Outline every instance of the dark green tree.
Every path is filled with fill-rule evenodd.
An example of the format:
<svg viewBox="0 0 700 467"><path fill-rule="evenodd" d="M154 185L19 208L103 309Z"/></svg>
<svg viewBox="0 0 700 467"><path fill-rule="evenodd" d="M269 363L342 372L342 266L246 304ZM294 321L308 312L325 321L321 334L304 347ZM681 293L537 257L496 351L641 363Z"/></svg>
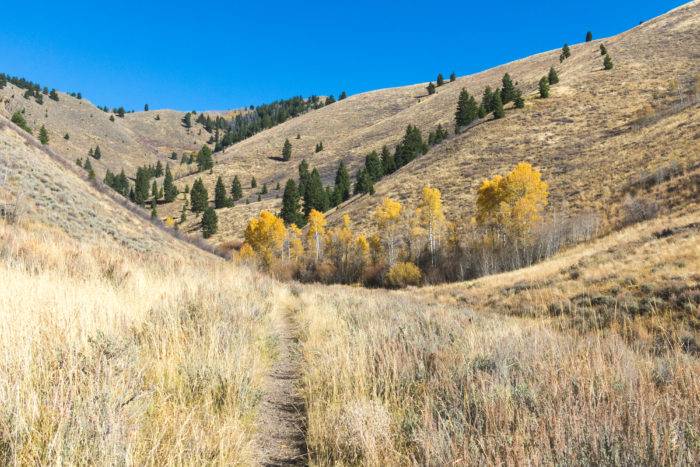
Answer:
<svg viewBox="0 0 700 467"><path fill-rule="evenodd" d="M155 219L158 217L157 208L157 202L154 198L151 203L151 219Z"/></svg>
<svg viewBox="0 0 700 467"><path fill-rule="evenodd" d="M470 95L466 89L462 89L459 96L455 116L455 127L458 132L461 127L469 125L472 122L478 117L478 107L473 96Z"/></svg>
<svg viewBox="0 0 700 467"><path fill-rule="evenodd" d="M363 194L367 193L371 195L374 194L374 189L372 180L365 167L358 172L357 176L354 190L355 194Z"/></svg>
<svg viewBox="0 0 700 467"><path fill-rule="evenodd" d="M70 139L70 135L67 133L65 133L64 138L65 140L69 140Z"/></svg>
<svg viewBox="0 0 700 467"><path fill-rule="evenodd" d="M44 125L42 125L39 131L39 141L40 141L42 145L47 145L49 141L49 138L48 133Z"/></svg>
<svg viewBox="0 0 700 467"><path fill-rule="evenodd" d="M282 158L284 161L288 161L291 159L292 151L292 146L289 140L290 139L286 139L283 146L282 151Z"/></svg>
<svg viewBox="0 0 700 467"><path fill-rule="evenodd" d="M571 53L570 48L566 42L562 48L562 52L560 56L560 61L564 62L563 61L571 56Z"/></svg>
<svg viewBox="0 0 700 467"><path fill-rule="evenodd" d="M394 157L391 153L388 147L385 144L382 149L381 156L383 171L386 175L392 173L396 170L396 166Z"/></svg>
<svg viewBox="0 0 700 467"><path fill-rule="evenodd" d="M545 76L540 79L539 84L539 89L540 97L543 98L547 98L549 95L549 82L547 77Z"/></svg>
<svg viewBox="0 0 700 467"><path fill-rule="evenodd" d="M456 76L455 72L452 72L450 76L450 82L452 82L456 81L457 76Z"/></svg>
<svg viewBox="0 0 700 467"><path fill-rule="evenodd" d="M30 134L32 134L32 130L29 127L24 117L20 111L15 111L17 112L14 112L11 118L11 122L13 123L25 131Z"/></svg>
<svg viewBox="0 0 700 467"><path fill-rule="evenodd" d="M605 56L607 54L607 50L605 45L601 43L600 46L600 50L601 56Z"/></svg>
<svg viewBox="0 0 700 467"><path fill-rule="evenodd" d="M149 111L149 106L147 102L144 106L144 111Z"/></svg>
<svg viewBox="0 0 700 467"><path fill-rule="evenodd" d="M603 63L605 71L606 70L611 70L613 67L613 63L611 58L609 54L606 53L604 57Z"/></svg>
<svg viewBox="0 0 700 467"><path fill-rule="evenodd" d="M226 189L221 176L219 176L216 183L215 188L215 195L214 204L216 209L218 209L231 206L230 199L226 195Z"/></svg>
<svg viewBox="0 0 700 467"><path fill-rule="evenodd" d="M410 162L420 155L425 154L428 150L427 144L423 141L421 133L417 127L412 125L408 125L406 132L402 140L397 147L394 156L395 162L397 169Z"/></svg>
<svg viewBox="0 0 700 467"><path fill-rule="evenodd" d="M334 204L337 205L349 199L351 192L351 183L348 171L343 161L341 160L336 173L334 190L333 194L334 200Z"/></svg>
<svg viewBox="0 0 700 467"><path fill-rule="evenodd" d="M549 71L548 78L548 83L551 85L557 84L559 82L559 78L557 73L554 67L552 66Z"/></svg>
<svg viewBox="0 0 700 467"><path fill-rule="evenodd" d="M160 162L162 161L157 161L154 174L155 177L159 177L163 176L164 172L162 163Z"/></svg>
<svg viewBox="0 0 700 467"><path fill-rule="evenodd" d="M585 40L587 42L593 41L592 40L593 38L591 30L586 33Z"/></svg>
<svg viewBox="0 0 700 467"><path fill-rule="evenodd" d="M268 193L268 189L266 183L264 183L259 194L264 195Z"/></svg>
<svg viewBox="0 0 700 467"><path fill-rule="evenodd" d="M329 206L329 200L321 179L318 170L314 168L311 173L309 179L305 192L304 199L304 213L307 217L312 208L318 211L323 212L327 210Z"/></svg>
<svg viewBox="0 0 700 467"><path fill-rule="evenodd" d="M493 96L493 111L494 119L499 119L505 116L503 103L501 99L501 93L496 92Z"/></svg>
<svg viewBox="0 0 700 467"><path fill-rule="evenodd" d="M251 179L251 188L256 188L257 186L257 182L255 177L253 176Z"/></svg>
<svg viewBox="0 0 700 467"><path fill-rule="evenodd" d="M384 174L383 167L381 161L376 151L373 151L367 155L365 159L365 168L370 177L373 182L379 181Z"/></svg>
<svg viewBox="0 0 700 467"><path fill-rule="evenodd" d="M308 164L304 159L300 164L298 168L299 178L298 190L301 197L304 198L305 196L307 186L310 178L310 174Z"/></svg>
<svg viewBox="0 0 700 467"><path fill-rule="evenodd" d="M444 83L444 79L442 73L439 73L437 76L436 82L438 87L443 85Z"/></svg>
<svg viewBox="0 0 700 467"><path fill-rule="evenodd" d="M290 178L286 183L282 200L282 208L279 216L284 220L285 224L289 225L293 223L300 227L304 226L304 217L301 211L300 200L300 196L295 182Z"/></svg>
<svg viewBox="0 0 700 467"><path fill-rule="evenodd" d="M237 201L241 199L242 197L242 188L241 184L237 175L233 179L231 187L231 197L233 201Z"/></svg>
<svg viewBox="0 0 700 467"><path fill-rule="evenodd" d="M429 95L431 95L435 94L436 90L436 87L431 81L428 86L426 88Z"/></svg>
<svg viewBox="0 0 700 467"><path fill-rule="evenodd" d="M315 150L316 153L323 151L323 142L318 142L320 143L317 143Z"/></svg>
<svg viewBox="0 0 700 467"><path fill-rule="evenodd" d="M95 177L95 173L93 168L89 159L86 159L83 167L86 172L87 172L90 179L94 179Z"/></svg>
<svg viewBox="0 0 700 467"><path fill-rule="evenodd" d="M516 98L515 96L514 102L515 108L520 109L524 108L525 104L525 102L521 91L518 89L516 93Z"/></svg>
<svg viewBox="0 0 700 467"><path fill-rule="evenodd" d="M209 238L217 232L218 228L218 218L216 213L214 209L210 207L206 207L204 211L201 221L201 226L204 239L205 238Z"/></svg>
<svg viewBox="0 0 700 467"><path fill-rule="evenodd" d="M153 180L151 188L151 195L155 201L156 200L158 199L159 191L158 187L157 182L156 180Z"/></svg>
<svg viewBox="0 0 700 467"><path fill-rule="evenodd" d="M493 92L490 87L491 86L486 86L483 92L481 104L482 104L486 113L487 114L493 111Z"/></svg>
<svg viewBox="0 0 700 467"><path fill-rule="evenodd" d="M186 113L182 119L183 126L188 129L192 128L191 113L189 112L187 113Z"/></svg>
<svg viewBox="0 0 700 467"><path fill-rule="evenodd" d="M190 191L191 207L192 212L198 213L204 211L208 206L208 193L205 187L201 178L198 178L193 184Z"/></svg>
<svg viewBox="0 0 700 467"><path fill-rule="evenodd" d="M144 167L139 167L137 170L135 183L134 190L134 202L140 206L144 206L147 199L149 195L149 181L150 177L148 172Z"/></svg>
<svg viewBox="0 0 700 467"><path fill-rule="evenodd" d="M502 88L500 93L500 97L503 105L504 105L514 100L516 92L516 88L509 74L505 73L502 79Z"/></svg>
<svg viewBox="0 0 700 467"><path fill-rule="evenodd" d="M59 101L59 97L55 89L52 89L49 94L49 98L55 101Z"/></svg>
<svg viewBox="0 0 700 467"><path fill-rule="evenodd" d="M346 91L343 91L340 93L339 100L343 100L347 98L347 94Z"/></svg>
<svg viewBox="0 0 700 467"><path fill-rule="evenodd" d="M214 164L212 153L211 149L207 146L203 145L198 154L197 158L197 162L198 170L201 171L209 170L213 168Z"/></svg>

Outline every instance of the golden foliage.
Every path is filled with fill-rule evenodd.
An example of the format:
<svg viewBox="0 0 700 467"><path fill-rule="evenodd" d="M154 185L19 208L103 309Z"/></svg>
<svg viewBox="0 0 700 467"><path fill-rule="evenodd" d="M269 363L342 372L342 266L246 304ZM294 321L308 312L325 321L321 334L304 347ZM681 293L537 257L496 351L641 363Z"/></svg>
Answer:
<svg viewBox="0 0 700 467"><path fill-rule="evenodd" d="M322 250L322 238L325 234L325 227L327 222L324 214L314 209L309 212L308 221L309 226L307 236L309 242L313 241L313 244L315 252L316 260L320 259Z"/></svg>
<svg viewBox="0 0 700 467"><path fill-rule="evenodd" d="M275 215L268 211L262 211L258 218L251 219L245 231L245 243L251 247L255 252L267 265L271 264L273 258L276 251L280 249L284 241L286 235L286 231L283 220Z"/></svg>
<svg viewBox="0 0 700 467"><path fill-rule="evenodd" d="M492 179L484 181L478 191L476 220L479 225L493 227L500 227L513 234L520 236L525 235L535 223L539 221L541 213L548 202L548 184L541 180L541 173L527 162L521 162L505 177L498 175Z"/></svg>
<svg viewBox="0 0 700 467"><path fill-rule="evenodd" d="M421 281L422 275L421 270L414 264L410 262L398 262L389 271L387 277L389 284L395 287L405 287L411 285L419 285Z"/></svg>

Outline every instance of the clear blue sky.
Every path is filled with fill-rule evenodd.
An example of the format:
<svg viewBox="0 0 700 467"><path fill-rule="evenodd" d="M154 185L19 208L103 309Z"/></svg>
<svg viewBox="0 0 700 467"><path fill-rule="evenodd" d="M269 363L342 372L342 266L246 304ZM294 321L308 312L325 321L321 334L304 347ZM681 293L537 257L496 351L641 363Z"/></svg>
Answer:
<svg viewBox="0 0 700 467"><path fill-rule="evenodd" d="M467 74L545 50L583 41L586 31L591 30L596 38L616 34L686 2L679 0L499 1L495 2L447 0L437 2L393 1L222 1L41 1L28 2L4 2L0 19L0 71L24 77L64 91L79 91L94 103L140 110L147 101L153 109L208 110L233 108L296 95L338 95L342 89L351 94L374 89L433 80L438 72Z"/></svg>

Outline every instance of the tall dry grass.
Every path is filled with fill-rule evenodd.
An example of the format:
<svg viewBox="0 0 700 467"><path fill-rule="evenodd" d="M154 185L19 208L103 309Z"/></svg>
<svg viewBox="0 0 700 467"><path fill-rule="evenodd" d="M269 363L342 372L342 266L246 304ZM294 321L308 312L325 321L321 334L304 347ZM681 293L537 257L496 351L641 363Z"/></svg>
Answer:
<svg viewBox="0 0 700 467"><path fill-rule="evenodd" d="M308 444L315 464L414 465L487 464L662 465L695 464L700 456L700 362L696 356L674 349L659 355L634 349L614 332L603 330L582 334L560 332L543 319L518 318L438 305L424 305L401 293L359 291L338 287L331 291L319 287L299 291L302 302L298 315L305 366L304 393L308 408Z"/></svg>
<svg viewBox="0 0 700 467"><path fill-rule="evenodd" d="M270 337L270 314L283 294L254 272L234 268L231 264L207 259L199 263L174 257L137 254L109 243L83 247L60 232L28 225L21 228L0 224L0 440L0 464L98 464L102 465L147 464L251 464L260 458L254 442L254 419L261 393L261 384L274 352L274 342Z"/></svg>

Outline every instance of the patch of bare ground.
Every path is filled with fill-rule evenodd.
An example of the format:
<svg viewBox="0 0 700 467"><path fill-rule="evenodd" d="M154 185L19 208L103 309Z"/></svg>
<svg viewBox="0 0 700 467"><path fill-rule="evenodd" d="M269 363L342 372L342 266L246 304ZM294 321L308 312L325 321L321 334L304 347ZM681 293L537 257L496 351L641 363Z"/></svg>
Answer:
<svg viewBox="0 0 700 467"><path fill-rule="evenodd" d="M301 380L301 359L298 341L298 331L293 316L293 310L288 307L277 315L275 323L275 338L277 342L277 358L263 385L264 396L258 420L258 443L262 452L264 466L283 466L308 465L306 438L306 407L299 387Z"/></svg>

